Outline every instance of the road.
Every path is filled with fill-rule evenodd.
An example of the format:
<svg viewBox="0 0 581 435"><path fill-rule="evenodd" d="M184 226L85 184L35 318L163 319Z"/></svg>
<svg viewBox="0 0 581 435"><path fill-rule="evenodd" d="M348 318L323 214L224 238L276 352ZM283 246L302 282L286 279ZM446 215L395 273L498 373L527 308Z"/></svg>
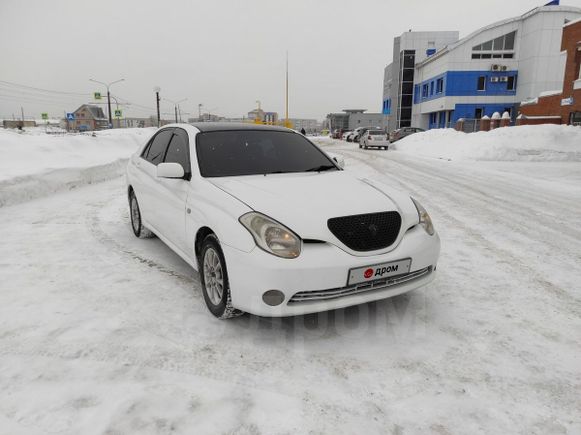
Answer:
<svg viewBox="0 0 581 435"><path fill-rule="evenodd" d="M428 287L385 301L317 315L282 319L267 319L248 315L228 321L217 321L205 310L197 274L157 239L136 240L130 230L122 178L0 209L0 433L199 433L273 434L277 433L508 434L581 433L581 292L580 163L463 163L415 158L395 152L357 150L352 144L338 143L326 147L346 158L347 170L400 187L414 195L429 210L442 239L442 253L436 281Z"/></svg>

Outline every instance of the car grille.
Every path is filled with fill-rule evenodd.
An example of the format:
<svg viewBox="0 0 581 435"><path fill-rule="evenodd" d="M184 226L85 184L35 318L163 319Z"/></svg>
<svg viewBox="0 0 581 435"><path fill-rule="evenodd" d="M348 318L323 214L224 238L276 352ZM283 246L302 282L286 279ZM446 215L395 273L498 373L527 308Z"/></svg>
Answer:
<svg viewBox="0 0 581 435"><path fill-rule="evenodd" d="M396 211L384 212L356 215L332 218L328 220L328 227L335 237L336 237L349 248L356 251L372 251L385 248L394 243L399 233L401 225L401 215Z"/></svg>
<svg viewBox="0 0 581 435"><path fill-rule="evenodd" d="M413 272L384 279L366 282L341 288L323 290L298 292L289 300L288 304L292 304L308 302L335 299L360 293L384 289L417 280L432 273L432 266Z"/></svg>

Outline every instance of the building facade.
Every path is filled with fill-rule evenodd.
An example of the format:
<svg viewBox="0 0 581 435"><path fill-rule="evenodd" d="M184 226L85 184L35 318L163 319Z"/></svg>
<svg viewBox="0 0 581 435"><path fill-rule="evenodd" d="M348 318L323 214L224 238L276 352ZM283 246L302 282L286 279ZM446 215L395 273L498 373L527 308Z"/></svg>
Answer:
<svg viewBox="0 0 581 435"><path fill-rule="evenodd" d="M561 45L562 52L565 57L565 65L563 79L560 87L561 91L541 94L536 98L522 102L520 107L521 117L521 123L526 124L543 123L552 122L550 123L581 125L581 19L567 23L563 27Z"/></svg>
<svg viewBox="0 0 581 435"><path fill-rule="evenodd" d="M391 80L391 101L386 102L385 98L389 80L384 80L384 113L387 104L391 113L390 130L408 124L426 129L448 127L455 124L458 119L477 119L499 113L509 112L513 121L517 115L521 101L533 98L544 92L561 89L566 58L561 52L561 36L563 25L581 17L581 8L561 6L554 2L546 6L536 8L521 16L504 20L482 28L461 39L431 51L426 51L423 59L417 57L418 49L401 48L401 42L395 41L394 46L401 59L400 63L394 62L386 68L386 78ZM410 83L412 83L412 106L408 107L410 96Z"/></svg>
<svg viewBox="0 0 581 435"><path fill-rule="evenodd" d="M332 131L336 129L346 131L353 130L358 127L378 127L386 130L388 126L389 116L383 113L365 113L367 109L344 109L342 113L332 113L327 115L326 121L326 126Z"/></svg>
<svg viewBox="0 0 581 435"><path fill-rule="evenodd" d="M411 126L412 117L415 76L415 65L448 45L456 42L459 38L459 32L455 31L429 32L410 32L403 33L400 37L394 38L392 63L387 66L384 71L383 102L382 114L389 116L388 127L389 131L402 127Z"/></svg>
<svg viewBox="0 0 581 435"><path fill-rule="evenodd" d="M101 107L93 105L85 104L81 106L74 112L75 120L70 122L70 128L79 131L91 131L104 129L108 128L109 123L107 118Z"/></svg>

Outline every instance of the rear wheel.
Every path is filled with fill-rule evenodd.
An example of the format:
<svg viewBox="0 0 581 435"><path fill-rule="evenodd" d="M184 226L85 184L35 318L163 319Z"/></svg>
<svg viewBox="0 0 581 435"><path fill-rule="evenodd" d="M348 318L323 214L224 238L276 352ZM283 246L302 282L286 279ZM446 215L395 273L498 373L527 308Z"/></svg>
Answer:
<svg viewBox="0 0 581 435"><path fill-rule="evenodd" d="M132 229L136 237L141 238L151 238L155 236L150 230L143 226L140 209L135 193L131 191L129 200L130 210L130 214Z"/></svg>
<svg viewBox="0 0 581 435"><path fill-rule="evenodd" d="M201 281L204 298L209 311L216 317L220 319L225 319L240 316L243 312L232 307L228 276L224 256L217 238L214 234L210 234L203 240L199 260Z"/></svg>

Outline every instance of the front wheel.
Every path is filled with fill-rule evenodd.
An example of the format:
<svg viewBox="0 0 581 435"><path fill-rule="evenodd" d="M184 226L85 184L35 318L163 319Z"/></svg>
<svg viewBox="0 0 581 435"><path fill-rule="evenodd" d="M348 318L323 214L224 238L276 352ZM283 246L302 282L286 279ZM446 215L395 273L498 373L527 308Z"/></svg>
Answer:
<svg viewBox="0 0 581 435"><path fill-rule="evenodd" d="M129 200L130 212L131 223L133 232L136 237L141 238L150 238L155 237L153 233L143 225L139 205L135 193L131 191Z"/></svg>
<svg viewBox="0 0 581 435"><path fill-rule="evenodd" d="M201 283L205 302L210 312L216 317L220 319L225 319L240 316L243 312L232 307L228 276L227 272L225 259L216 235L210 234L203 241L199 259Z"/></svg>

